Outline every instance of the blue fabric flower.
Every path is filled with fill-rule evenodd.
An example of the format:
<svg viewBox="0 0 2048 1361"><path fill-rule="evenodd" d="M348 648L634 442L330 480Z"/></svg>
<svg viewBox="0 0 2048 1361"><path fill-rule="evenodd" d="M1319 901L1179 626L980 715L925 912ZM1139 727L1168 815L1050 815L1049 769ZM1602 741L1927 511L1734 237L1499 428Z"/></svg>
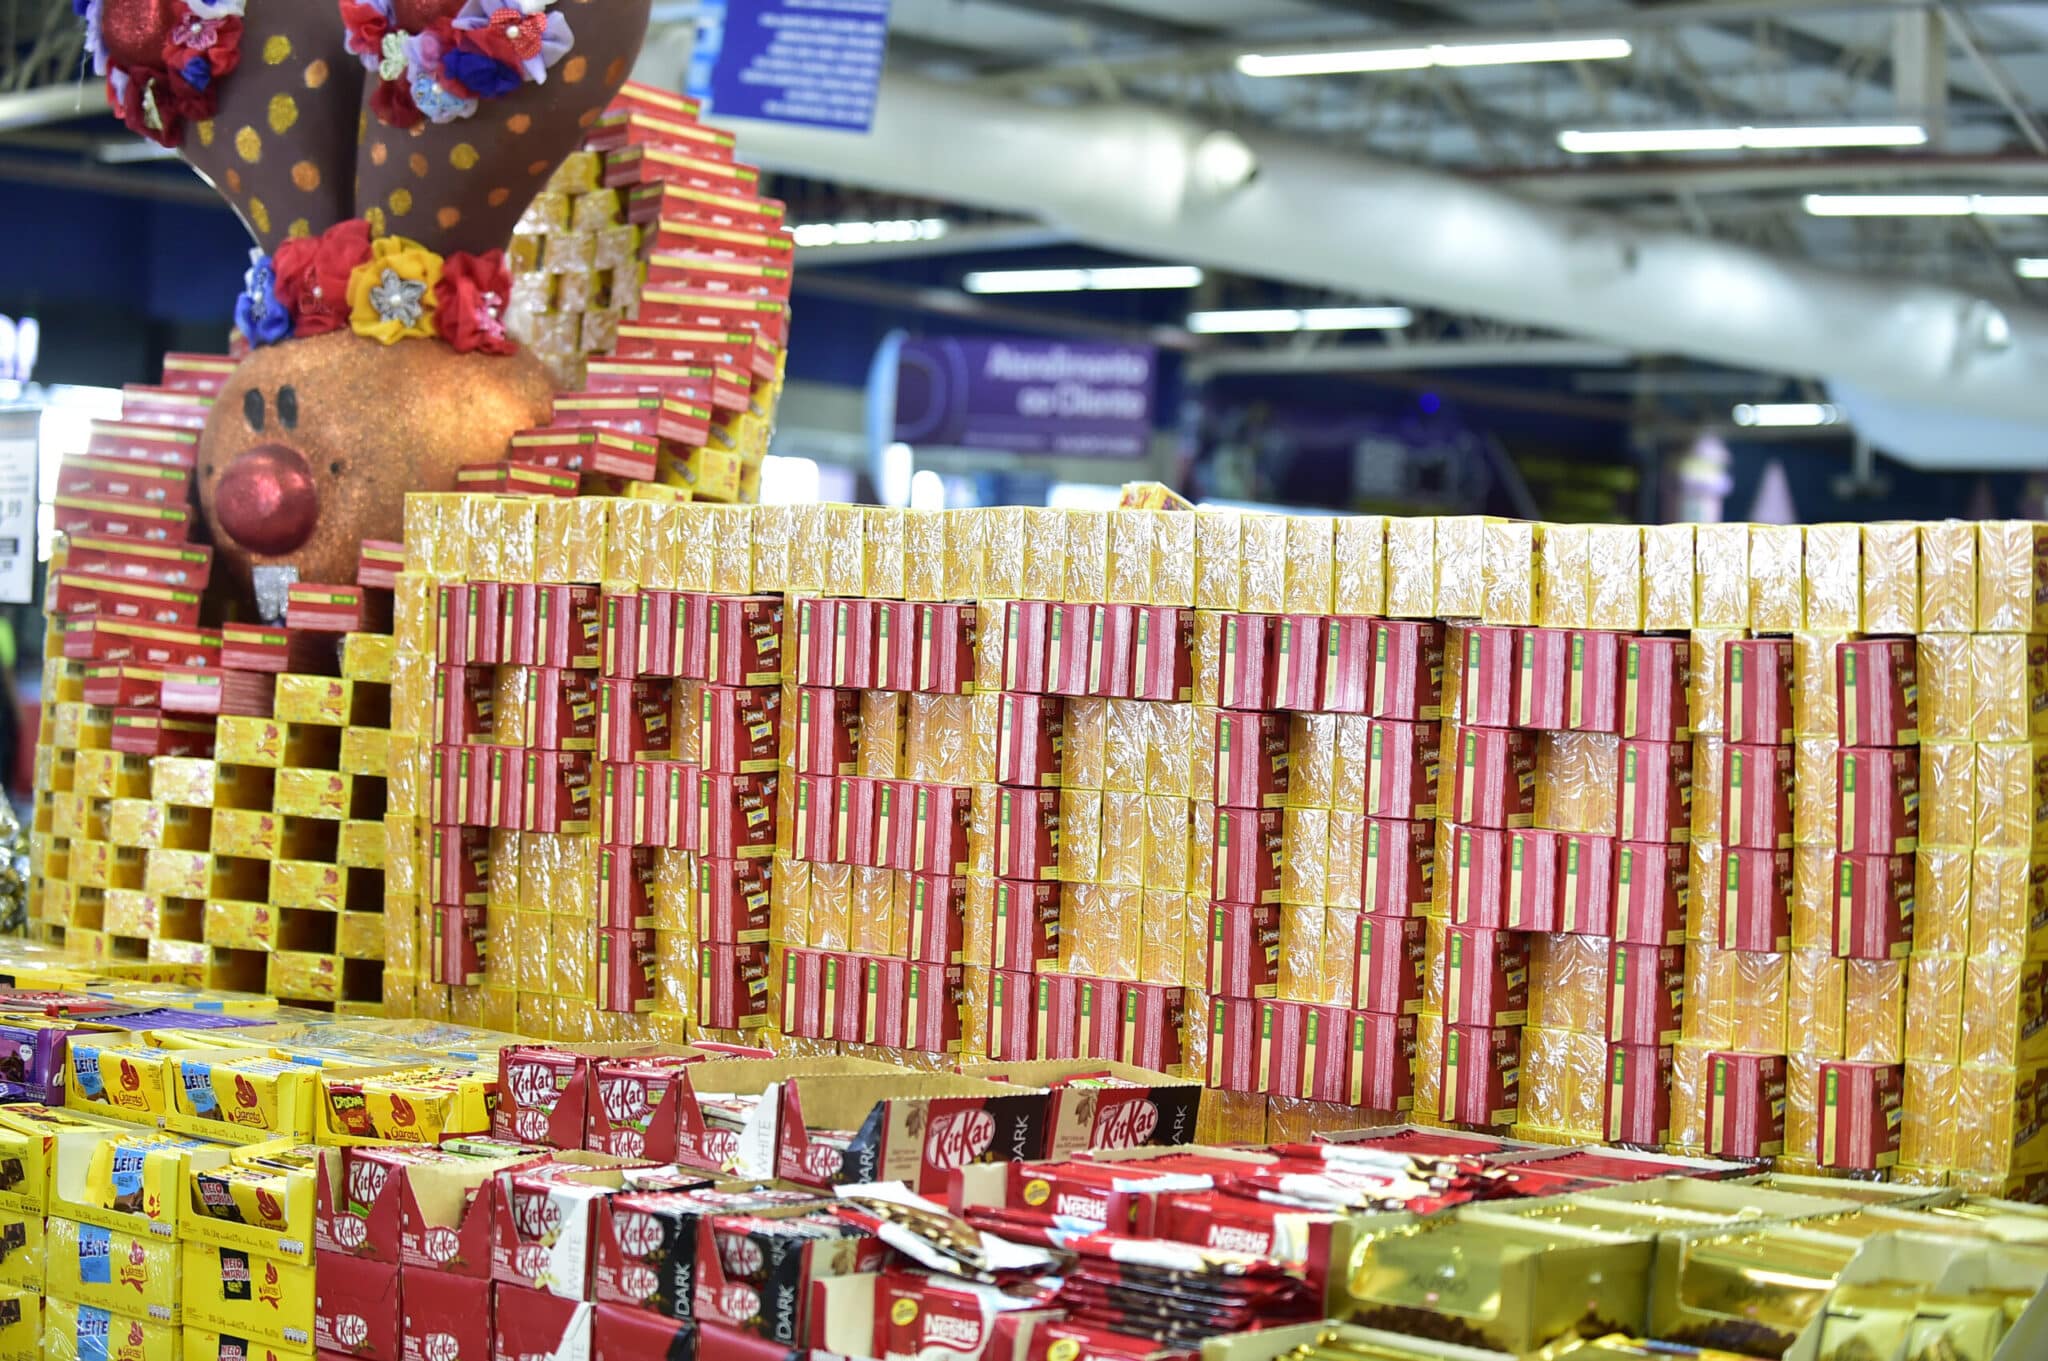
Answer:
<svg viewBox="0 0 2048 1361"><path fill-rule="evenodd" d="M482 98L500 98L515 92L522 84L521 72L484 54L453 47L442 54L443 68L447 74Z"/></svg>
<svg viewBox="0 0 2048 1361"><path fill-rule="evenodd" d="M185 81L195 91L204 91L210 84L213 77L210 63L203 55L192 59L183 67L180 73Z"/></svg>
<svg viewBox="0 0 2048 1361"><path fill-rule="evenodd" d="M253 347L272 345L289 338L294 330L290 312L279 302L275 290L275 273L272 261L259 250L251 250L251 267L245 274L245 289L238 299L235 310L236 325Z"/></svg>
<svg viewBox="0 0 2048 1361"><path fill-rule="evenodd" d="M422 114L436 124L443 124L474 115L478 107L476 100L459 97L441 85L433 75L423 72L414 72L411 88L415 104Z"/></svg>

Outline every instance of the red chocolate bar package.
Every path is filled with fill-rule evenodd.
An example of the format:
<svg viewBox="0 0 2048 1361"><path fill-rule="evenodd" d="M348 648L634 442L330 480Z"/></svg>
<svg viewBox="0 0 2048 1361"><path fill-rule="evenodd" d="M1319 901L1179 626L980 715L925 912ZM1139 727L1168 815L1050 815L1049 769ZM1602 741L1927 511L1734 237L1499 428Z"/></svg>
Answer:
<svg viewBox="0 0 2048 1361"><path fill-rule="evenodd" d="M1447 1025L1490 1027L1520 1026L1528 1019L1529 937L1523 933L1468 926L1451 926L1446 933L1446 975L1444 1017Z"/></svg>
<svg viewBox="0 0 2048 1361"><path fill-rule="evenodd" d="M1820 1064L1820 1127L1815 1158L1825 1168L1874 1172L1895 1165L1899 1156L1904 1104L1904 1069L1898 1065L1832 1060Z"/></svg>
<svg viewBox="0 0 2048 1361"><path fill-rule="evenodd" d="M1458 823L1495 828L1526 827L1533 822L1536 778L1536 738L1533 732L1510 729L1459 727L1452 738L1457 755L1453 775L1452 814Z"/></svg>
<svg viewBox="0 0 2048 1361"><path fill-rule="evenodd" d="M1785 850L1760 850L1737 847L1727 849L1721 920L1721 946L1726 949L1757 952L1771 952L1789 949L1791 941L1791 906L1794 889L1794 854Z"/></svg>
<svg viewBox="0 0 2048 1361"><path fill-rule="evenodd" d="M1837 689L1840 739L1844 747L1894 747L1916 745L1920 735L1920 690L1917 671L1917 647L1911 638L1846 640L1837 647Z"/></svg>
<svg viewBox="0 0 2048 1361"><path fill-rule="evenodd" d="M1433 902L1436 867L1435 822L1371 817L1366 820L1361 901L1363 911L1388 916L1425 915Z"/></svg>
<svg viewBox="0 0 2048 1361"><path fill-rule="evenodd" d="M1566 726L1574 731L1609 733L1618 731L1621 715L1621 635L1606 631L1574 630L1569 634L1569 660L1566 714Z"/></svg>
<svg viewBox="0 0 2048 1361"><path fill-rule="evenodd" d="M1439 736L1436 723L1377 718L1369 725L1365 813L1374 817L1428 821L1436 816L1439 787Z"/></svg>
<svg viewBox="0 0 2048 1361"><path fill-rule="evenodd" d="M1283 714L1224 709L1215 713L1215 802L1220 806L1246 808L1278 808L1284 806L1289 786L1289 721Z"/></svg>
<svg viewBox="0 0 2048 1361"><path fill-rule="evenodd" d="M1433 723L1441 717L1446 631L1440 621L1374 619L1371 628L1373 667L1369 711L1377 718Z"/></svg>
<svg viewBox="0 0 2048 1361"><path fill-rule="evenodd" d="M1919 831L1919 752L1909 748L1843 747L1839 750L1836 813L1839 850L1846 853L1909 854L1917 848Z"/></svg>
<svg viewBox="0 0 2048 1361"><path fill-rule="evenodd" d="M1508 830L1508 863L1503 926L1511 930L1535 933L1552 933L1563 929L1563 881L1560 872L1564 840L1563 833L1542 829L1521 828Z"/></svg>
<svg viewBox="0 0 2048 1361"><path fill-rule="evenodd" d="M1683 742L1690 737L1690 715L1686 696L1690 680L1690 643L1684 638L1630 636L1625 642L1621 736L1630 739L1664 742Z"/></svg>
<svg viewBox="0 0 2048 1361"><path fill-rule="evenodd" d="M1714 1052L1708 1058L1706 1151L1713 1157L1753 1159L1777 1156L1783 1152L1787 1089L1787 1062L1784 1056L1734 1052Z"/></svg>
<svg viewBox="0 0 2048 1361"><path fill-rule="evenodd" d="M1794 727L1792 700L1794 680L1794 648L1790 639L1729 639L1724 664L1724 708L1727 741L1731 744L1782 745L1792 742Z"/></svg>
<svg viewBox="0 0 2048 1361"><path fill-rule="evenodd" d="M1834 953L1843 958L1880 960L1902 958L1912 952L1916 883L1915 856L1841 853L1836 858Z"/></svg>
<svg viewBox="0 0 2048 1361"><path fill-rule="evenodd" d="M1683 843L1691 834L1693 781L1691 744L1687 741L1657 741L1630 739L1622 741L1620 757L1620 836L1623 841Z"/></svg>
<svg viewBox="0 0 2048 1361"><path fill-rule="evenodd" d="M1354 1004L1359 1010L1387 1014L1416 1014L1423 1009L1424 969L1428 921L1421 917L1389 917L1363 912L1359 919L1356 955Z"/></svg>

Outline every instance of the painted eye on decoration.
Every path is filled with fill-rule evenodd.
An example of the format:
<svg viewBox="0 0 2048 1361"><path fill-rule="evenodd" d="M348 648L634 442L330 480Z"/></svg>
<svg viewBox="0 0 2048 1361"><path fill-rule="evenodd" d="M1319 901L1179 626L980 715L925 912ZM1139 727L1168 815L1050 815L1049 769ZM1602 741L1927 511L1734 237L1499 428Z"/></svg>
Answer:
<svg viewBox="0 0 2048 1361"><path fill-rule="evenodd" d="M295 388L290 385L284 385L278 392L276 399L276 409L278 417L284 428L288 430L295 430L299 419L298 401Z"/></svg>
<svg viewBox="0 0 2048 1361"><path fill-rule="evenodd" d="M254 432L260 433L264 430L266 421L266 410L264 396L260 390L252 388L244 394L243 404L245 419L250 429Z"/></svg>

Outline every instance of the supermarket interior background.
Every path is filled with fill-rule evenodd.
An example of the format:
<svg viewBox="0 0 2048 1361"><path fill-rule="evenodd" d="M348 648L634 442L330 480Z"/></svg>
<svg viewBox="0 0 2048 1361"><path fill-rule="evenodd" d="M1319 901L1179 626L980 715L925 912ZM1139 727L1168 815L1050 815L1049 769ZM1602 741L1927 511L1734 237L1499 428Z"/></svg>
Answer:
<svg viewBox="0 0 2048 1361"><path fill-rule="evenodd" d="M2020 1361L2048 1356L2048 12L2048 4L1936 0L0 0L0 983L0 1361L837 1361Z"/></svg>

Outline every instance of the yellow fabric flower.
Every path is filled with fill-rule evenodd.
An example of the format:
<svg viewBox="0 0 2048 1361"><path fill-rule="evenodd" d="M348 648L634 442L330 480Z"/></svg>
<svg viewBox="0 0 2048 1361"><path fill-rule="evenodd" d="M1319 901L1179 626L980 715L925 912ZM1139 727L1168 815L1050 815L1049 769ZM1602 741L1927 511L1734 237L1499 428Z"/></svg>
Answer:
<svg viewBox="0 0 2048 1361"><path fill-rule="evenodd" d="M442 272L442 258L413 240L389 235L373 241L371 258L351 272L348 293L351 308L350 325L356 334L390 345L408 337L431 338L436 335L436 295Z"/></svg>

